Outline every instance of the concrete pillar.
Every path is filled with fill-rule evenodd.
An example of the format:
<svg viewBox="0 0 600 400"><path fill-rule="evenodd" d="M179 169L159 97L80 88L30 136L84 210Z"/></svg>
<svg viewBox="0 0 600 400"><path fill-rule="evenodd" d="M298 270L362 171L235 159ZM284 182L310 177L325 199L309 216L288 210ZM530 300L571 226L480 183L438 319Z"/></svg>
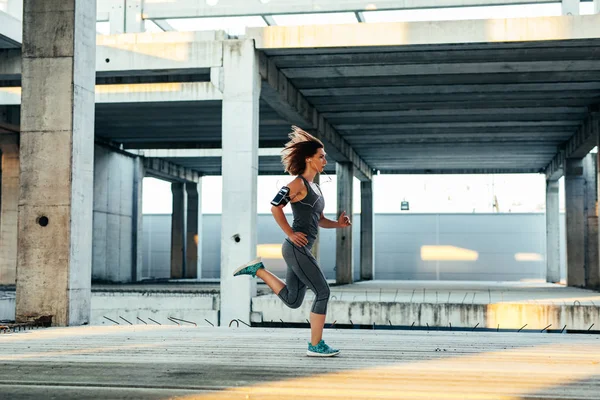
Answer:
<svg viewBox="0 0 600 400"><path fill-rule="evenodd" d="M313 255L319 264L320 260L320 235L319 235L314 242L312 247L311 250L312 255ZM317 184L320 184L320 174L318 174L314 176L313 182Z"/></svg>
<svg viewBox="0 0 600 400"><path fill-rule="evenodd" d="M336 230L336 284L349 284L353 282L354 272L353 272L352 229L350 227ZM336 167L337 183L337 219L344 210L348 216L353 217L353 164L349 163L337 163Z"/></svg>
<svg viewBox="0 0 600 400"><path fill-rule="evenodd" d="M186 220L185 213L186 215L186 198L184 188L185 184L178 182L171 184L173 202L172 203L171 236L171 279L182 279L185 275L185 243L184 236Z"/></svg>
<svg viewBox="0 0 600 400"><path fill-rule="evenodd" d="M144 31L144 22L142 17L143 13L143 0L125 0L125 33L136 33Z"/></svg>
<svg viewBox="0 0 600 400"><path fill-rule="evenodd" d="M136 157L134 161L133 180L132 211L132 256L131 279L134 283L142 279L143 251L143 179L145 176L145 170L141 157Z"/></svg>
<svg viewBox="0 0 600 400"><path fill-rule="evenodd" d="M28 321L43 316L51 316L53 326L88 324L90 317L92 238L94 132L95 43L96 0L76 0L50 1L24 0L22 67L22 96L20 150L20 165L21 175L18 218L18 253L16 299L16 321Z"/></svg>
<svg viewBox="0 0 600 400"><path fill-rule="evenodd" d="M559 197L559 184L558 180L548 180L546 183L546 208L545 212L546 224L546 282L556 283L560 281L560 252Z"/></svg>
<svg viewBox="0 0 600 400"><path fill-rule="evenodd" d="M585 286L585 250L586 244L585 209L585 180L583 172L583 159L567 159L565 171L565 192L566 214L566 224L567 246L566 252L567 258L567 286L581 287Z"/></svg>
<svg viewBox="0 0 600 400"><path fill-rule="evenodd" d="M112 35L125 33L125 11L126 9L125 0L110 0L111 2L110 10L109 14L110 34ZM103 1L109 1L105 0Z"/></svg>
<svg viewBox="0 0 600 400"><path fill-rule="evenodd" d="M197 236L196 240L197 244L197 262L196 266L197 274L197 278L202 278L202 274L203 244L203 234L202 236L203 228L203 224L202 201L202 178L199 178L197 185L198 197L198 201L197 208L198 206L197 231Z"/></svg>
<svg viewBox="0 0 600 400"><path fill-rule="evenodd" d="M195 183L189 182L185 184L187 197L186 228L186 259L185 278L197 278L198 256L198 226L199 200L198 185Z"/></svg>
<svg viewBox="0 0 600 400"><path fill-rule="evenodd" d="M580 14L580 0L562 0L562 15L566 15L564 16L570 15L574 16Z"/></svg>
<svg viewBox="0 0 600 400"><path fill-rule="evenodd" d="M584 206L585 212L586 241L585 264L585 280L587 288L596 288L600 287L600 274L599 247L598 220L598 211L597 206L598 202L597 161L597 154L590 153L584 158L583 162L585 182L585 201Z"/></svg>
<svg viewBox="0 0 600 400"><path fill-rule="evenodd" d="M374 245L373 241L374 221L373 192L373 181L363 181L361 184L361 234L360 241L361 245L360 254L361 259L360 270L360 276L361 280L372 280L374 275L374 266L373 251Z"/></svg>
<svg viewBox="0 0 600 400"><path fill-rule="evenodd" d="M1 157L0 200L0 285L14 285L16 281L17 257L17 237L18 215L19 177L19 149L17 143L18 139L16 135L4 135L0 145Z"/></svg>
<svg viewBox="0 0 600 400"><path fill-rule="evenodd" d="M221 291L220 324L226 326L235 318L249 323L252 296L256 293L256 283L246 276L233 278L232 273L239 266L256 257L257 235L256 231L257 209L258 134L259 130L259 101L261 82L253 41L252 40L224 42L223 62L224 84L222 114L222 163L223 185L221 240Z"/></svg>
<svg viewBox="0 0 600 400"><path fill-rule="evenodd" d="M134 222L138 216L137 204L135 182L136 178L135 167L137 158L114 149L99 145L95 147L94 174L93 239L92 279L96 281L123 282L131 282L133 277L133 269L137 267L137 233L134 229Z"/></svg>

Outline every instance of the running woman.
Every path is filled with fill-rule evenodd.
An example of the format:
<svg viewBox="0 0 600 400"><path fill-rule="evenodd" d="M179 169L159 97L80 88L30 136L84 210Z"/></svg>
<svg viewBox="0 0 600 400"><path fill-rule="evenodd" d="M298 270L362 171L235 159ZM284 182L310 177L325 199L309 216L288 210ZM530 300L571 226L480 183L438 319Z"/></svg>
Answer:
<svg viewBox="0 0 600 400"><path fill-rule="evenodd" d="M311 252L312 246L318 235L319 228L346 228L351 225L350 218L343 212L337 221L326 219L323 213L325 202L319 185L313 182L317 173L322 173L327 162L323 143L308 133L293 125L290 140L285 146L282 152L282 163L286 172L297 177L283 187L271 202L272 206L271 211L276 221L287 237L282 244L282 254L288 268L285 283L272 273L266 270L260 257L240 267L234 272L234 276L244 275L259 276L289 308L298 308L302 304L307 288L311 289L316 295L310 314L311 340L308 344L307 356L326 357L339 355L340 351L327 345L322 338L330 292L329 286L322 271ZM289 203L291 204L293 215L293 223L291 228L282 209Z"/></svg>

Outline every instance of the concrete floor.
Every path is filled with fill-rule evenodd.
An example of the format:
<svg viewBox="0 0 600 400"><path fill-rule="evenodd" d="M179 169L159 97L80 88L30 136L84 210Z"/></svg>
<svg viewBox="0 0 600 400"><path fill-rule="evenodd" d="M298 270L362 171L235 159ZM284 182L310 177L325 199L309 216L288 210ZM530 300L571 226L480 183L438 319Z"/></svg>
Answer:
<svg viewBox="0 0 600 400"><path fill-rule="evenodd" d="M535 280L520 282L455 281L380 281L359 282L349 285L332 287L331 294L337 299L362 301L383 301L437 303L481 304L506 303L566 304L570 305L577 301L582 305L600 305L600 293L596 291L570 287L560 284L554 284Z"/></svg>
<svg viewBox="0 0 600 400"><path fill-rule="evenodd" d="M582 305L600 305L600 293L596 291L570 287L560 284L554 284L536 280L520 282L455 281L400 281L377 280L359 282L349 285L337 286L330 281L332 300L379 301L443 303L488 304L503 302L547 304L572 304L578 301ZM211 282L199 283L190 281L186 282L125 284L94 284L91 289L95 292L182 292L219 293L220 287L218 283ZM272 294L269 288L260 281L257 287L259 296Z"/></svg>
<svg viewBox="0 0 600 400"><path fill-rule="evenodd" d="M516 281L508 282L484 281L418 281L414 280L406 281L385 280L363 281L348 285L336 285L332 279L330 283L332 295L361 295L365 300L365 293L372 294L382 292L382 295L391 296L391 301L395 297L397 301L410 301L411 297L416 301L419 293L422 302L423 291L435 301L435 292L439 297L443 293L451 295L451 300L455 301L458 295L468 293L477 293L475 303L490 303L488 293L492 294L492 302L503 301L544 301L548 299L547 303L575 298L590 304L597 299L600 304L600 293L596 291L570 287L560 284L547 283L542 280ZM122 284L92 284L92 292L182 292L217 293L221 290L218 282L199 282L190 280L150 283ZM258 281L257 291L259 295L272 293L264 283ZM15 290L15 286L0 286L0 294L8 295ZM478 293L486 293L480 297Z"/></svg>
<svg viewBox="0 0 600 400"><path fill-rule="evenodd" d="M435 301L436 291L438 295L438 302L447 302L449 294L451 302L461 301L465 294L471 294L465 299L465 303L487 304L502 301L530 302L547 303L578 300L583 303L593 305L596 300L600 306L600 293L596 291L567 287L563 284L553 284L538 280L507 282L483 281L410 281L375 280L358 282L353 284L336 286L334 281L330 281L332 296L342 297L353 296L357 300L374 300L371 296L378 297L380 290L384 301L410 302L411 298L415 301L423 301L423 293L425 293L425 301ZM210 292L217 293L221 290L218 282L172 282L166 283L110 284L94 284L91 289L95 292L113 292L132 291L155 292ZM260 280L257 287L259 295L272 293ZM472 299L474 293L477 295Z"/></svg>
<svg viewBox="0 0 600 400"><path fill-rule="evenodd" d="M378 399L414 398L419 399L597 399L600 388L600 336L519 333L444 332L345 330L326 330L325 339L342 350L341 357L329 359L307 358L304 354L309 331L305 329L207 328L160 326L52 328L0 335L0 397L14 399L85 399L96 398L129 399L139 398L150 399Z"/></svg>

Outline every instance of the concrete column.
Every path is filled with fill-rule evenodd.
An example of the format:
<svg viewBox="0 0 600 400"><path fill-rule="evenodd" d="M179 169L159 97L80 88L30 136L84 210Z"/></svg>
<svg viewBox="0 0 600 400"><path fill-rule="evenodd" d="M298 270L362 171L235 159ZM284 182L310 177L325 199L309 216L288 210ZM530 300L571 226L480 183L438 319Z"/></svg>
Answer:
<svg viewBox="0 0 600 400"><path fill-rule="evenodd" d="M125 17L126 7L125 0L110 0L111 2L110 10L109 14L110 34L112 35L125 33Z"/></svg>
<svg viewBox="0 0 600 400"><path fill-rule="evenodd" d="M311 250L312 255L313 255L319 264L320 260L320 235L319 235L314 242L312 247ZM320 184L320 174L318 174L314 176L313 182L317 184Z"/></svg>
<svg viewBox="0 0 600 400"><path fill-rule="evenodd" d="M184 188L185 184L177 182L171 185L173 200L172 204L171 237L171 278L176 279L182 279L185 275L185 243L184 236L186 220L185 213L186 215L186 198Z"/></svg>
<svg viewBox="0 0 600 400"><path fill-rule="evenodd" d="M585 215L584 205L585 201L585 179L583 173L583 159L567 159L565 171L566 230L567 238L567 247L566 251L567 259L567 286L581 287L585 286L585 256L586 238Z"/></svg>
<svg viewBox="0 0 600 400"><path fill-rule="evenodd" d="M185 278L197 278L198 254L198 226L199 202L198 185L195 183L189 182L185 184L187 197L186 228L186 259Z"/></svg>
<svg viewBox="0 0 600 400"><path fill-rule="evenodd" d="M350 227L336 230L336 284L349 284L353 282L354 273L353 272L352 229ZM337 183L337 211L336 219L344 210L351 219L353 215L353 165L350 163L337 163L336 167Z"/></svg>
<svg viewBox="0 0 600 400"><path fill-rule="evenodd" d="M134 282L142 280L143 251L143 179L145 175L145 171L141 157L136 157L134 161L133 182L132 209L132 257L131 280Z"/></svg>
<svg viewBox="0 0 600 400"><path fill-rule="evenodd" d="M197 274L197 278L202 278L202 274L203 244L203 224L202 201L202 178L199 178L197 185L198 197L198 201L197 236L196 240L197 244L197 262L196 266Z"/></svg>
<svg viewBox="0 0 600 400"><path fill-rule="evenodd" d="M546 278L547 282L556 283L560 281L560 251L559 198L559 184L558 180L550 180L546 182L546 208L545 212L546 224Z"/></svg>
<svg viewBox="0 0 600 400"><path fill-rule="evenodd" d="M143 0L125 0L125 33L136 33L144 31L144 22L142 18L143 10Z"/></svg>
<svg viewBox="0 0 600 400"><path fill-rule="evenodd" d="M259 114L259 101L261 82L253 40L224 42L223 62L224 84L222 115L222 163L223 185L221 240L221 291L220 324L227 326L232 319L236 318L249 323L252 296L256 293L256 283L249 277L233 277L232 272L239 266L256 257L257 236L256 229Z"/></svg>
<svg viewBox="0 0 600 400"><path fill-rule="evenodd" d="M361 184L361 236L360 241L361 245L360 258L361 256L360 273L361 280L372 280L374 275L374 266L373 251L374 245L373 241L374 221L373 192L373 181L363 181Z"/></svg>
<svg viewBox="0 0 600 400"><path fill-rule="evenodd" d="M95 147L94 166L93 244L92 257L92 279L96 281L123 282L132 282L132 270L137 267L137 233L134 229L134 221L138 217L136 207L138 200L134 198L136 190L135 186L136 174L135 170L136 158L110 148L99 145Z"/></svg>
<svg viewBox="0 0 600 400"><path fill-rule="evenodd" d="M598 232L598 211L597 206L598 202L597 161L597 154L590 153L584 158L583 162L585 182L585 215L586 221L585 225L587 242L586 242L585 265L585 280L587 288L596 288L600 287L599 235Z"/></svg>
<svg viewBox="0 0 600 400"><path fill-rule="evenodd" d="M16 135L10 135L10 142L13 143L8 143L9 135L4 135L2 144L0 144L1 157L0 200L0 285L14 285L16 281L17 257L17 242L18 208L19 184L19 150L17 142L18 139Z"/></svg>
<svg viewBox="0 0 600 400"><path fill-rule="evenodd" d="M579 15L580 13L579 9L580 5L580 0L562 0L562 15L573 15L571 16Z"/></svg>
<svg viewBox="0 0 600 400"><path fill-rule="evenodd" d="M96 0L77 0L47 1L25 0L24 7L22 65L22 96L20 150L20 165L21 175L18 218L18 253L16 299L16 321L28 321L43 316L51 316L53 325L61 326L87 324L90 318L92 235L94 135L95 40Z"/></svg>

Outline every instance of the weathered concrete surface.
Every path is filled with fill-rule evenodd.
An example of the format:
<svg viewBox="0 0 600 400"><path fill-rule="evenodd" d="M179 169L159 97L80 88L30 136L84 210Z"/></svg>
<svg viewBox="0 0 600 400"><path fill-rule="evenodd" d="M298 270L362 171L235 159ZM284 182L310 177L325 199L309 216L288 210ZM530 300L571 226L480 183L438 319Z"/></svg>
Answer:
<svg viewBox="0 0 600 400"><path fill-rule="evenodd" d="M185 212L186 216L186 228L185 232L186 250L185 254L186 262L185 274L184 278L194 279L199 277L198 268L201 252L202 243L200 242L199 231L201 212L200 204L201 198L201 187L196 183L189 182L185 184L186 198L186 204L187 208Z"/></svg>
<svg viewBox="0 0 600 400"><path fill-rule="evenodd" d="M134 237L133 227L134 209L134 188L135 158L97 145L94 152L94 195L93 224L92 279L113 282L130 282L132 278L132 264L138 255L133 253L134 247L132 241Z"/></svg>
<svg viewBox="0 0 600 400"><path fill-rule="evenodd" d="M551 324L550 329L557 329L586 330L593 326L593 330L600 328L600 293L588 290L572 288L544 283L523 283L404 281L370 281L332 287L327 319L328 323L363 325L430 326L465 328L516 329L520 328L541 330ZM309 293L301 307L296 310L289 309L274 295L257 296L252 301L253 322L264 322L277 321L305 323L315 295Z"/></svg>
<svg viewBox="0 0 600 400"><path fill-rule="evenodd" d="M546 281L552 283L556 283L560 281L560 245L561 241L560 230L559 191L559 184L558 180L546 180L546 206L545 210L546 226Z"/></svg>
<svg viewBox="0 0 600 400"><path fill-rule="evenodd" d="M95 287L91 297L91 310L90 325L126 325L130 323L136 325L155 324L170 325L195 323L200 326L218 325L218 313L219 297L218 290L206 289L198 289L198 287L181 288L166 290L161 288L124 286L123 288L114 285ZM0 320L15 321L15 292L11 290L0 290ZM176 322L168 318L176 318L183 321Z"/></svg>
<svg viewBox="0 0 600 400"><path fill-rule="evenodd" d="M147 324L151 325L158 324L166 325L195 323L200 326L218 325L218 300L219 296L207 293L150 293L128 292L94 292L92 296L90 325L113 325L117 323L122 325L135 324L133 325ZM168 319L175 318L178 322Z"/></svg>
<svg viewBox="0 0 600 400"><path fill-rule="evenodd" d="M361 280L372 280L374 275L374 209L373 180L364 182L363 180L360 184L361 194L360 239L360 276Z"/></svg>
<svg viewBox="0 0 600 400"><path fill-rule="evenodd" d="M88 327L38 330L0 336L0 391L9 398L59 398L63 399L100 398L124 399L129 398L163 399L178 396L184 399L385 399L408 398L447 399L522 399L535 398L596 399L600 375L600 343L597 336L513 333L372 331L368 330L325 330L325 339L343 351L339 358L326 360L312 359L305 356L308 330L290 329L164 327L137 326L133 327Z"/></svg>
<svg viewBox="0 0 600 400"><path fill-rule="evenodd" d="M184 238L186 207L185 183L177 182L171 183L172 199L171 236L171 278L184 278L185 262L185 245Z"/></svg>
<svg viewBox="0 0 600 400"><path fill-rule="evenodd" d="M264 28L251 28L247 30L247 37L254 39L258 49L339 47L409 45L449 43L476 43L559 40L597 38L600 34L600 15L589 15L587 16L499 19L459 21L395 22L394 23L291 26L272 26Z"/></svg>
<svg viewBox="0 0 600 400"><path fill-rule="evenodd" d="M0 180L0 253L0 285L13 285L16 281L17 251L17 231L18 209L19 185L19 152L16 135L5 135L4 141L0 142L1 177Z"/></svg>
<svg viewBox="0 0 600 400"><path fill-rule="evenodd" d="M20 191L18 211L17 312L17 320L26 321L41 316L53 316L52 323L59 326L89 323L92 247L93 192L95 41L96 0L80 0L40 2L25 0L24 7L22 69L23 67L20 148Z"/></svg>
<svg viewBox="0 0 600 400"><path fill-rule="evenodd" d="M200 2L196 0L178 0L176 6L169 2L163 1L149 1L144 4L143 9L145 17L150 19L157 18L163 19L171 18L208 17L229 17L255 15L337 12L357 12L377 10L407 10L427 8L462 7L529 4L542 3L548 0L405 0L401 2L393 0L378 0L376 4L358 0L333 1L327 0L280 0L272 2L266 1L253 2L245 0L230 0L225 3L219 2ZM101 1L98 7L99 12L108 6ZM572 2L575 0L563 0Z"/></svg>
<svg viewBox="0 0 600 400"><path fill-rule="evenodd" d="M336 281L339 284L351 284L354 280L354 266L352 228L336 229L336 257L335 261ZM337 211L335 221L344 211L351 218L353 215L353 190L354 166L352 163L336 163L337 187Z"/></svg>
<svg viewBox="0 0 600 400"><path fill-rule="evenodd" d="M583 159L567 159L566 163L565 180L566 233L567 241L566 253L567 255L567 285L577 287L584 287L586 282L585 277L585 263L587 235L586 223L587 217L585 210L585 187L586 182L584 174Z"/></svg>
<svg viewBox="0 0 600 400"><path fill-rule="evenodd" d="M256 285L246 276L234 278L232 272L238 267L256 257L257 232L256 225L258 160L260 79L258 62L252 41L229 42L224 46L223 61L224 86L222 112L222 188L221 249L221 302L220 309L223 321L229 321L235 317L249 323L251 304L251 297L256 294Z"/></svg>

